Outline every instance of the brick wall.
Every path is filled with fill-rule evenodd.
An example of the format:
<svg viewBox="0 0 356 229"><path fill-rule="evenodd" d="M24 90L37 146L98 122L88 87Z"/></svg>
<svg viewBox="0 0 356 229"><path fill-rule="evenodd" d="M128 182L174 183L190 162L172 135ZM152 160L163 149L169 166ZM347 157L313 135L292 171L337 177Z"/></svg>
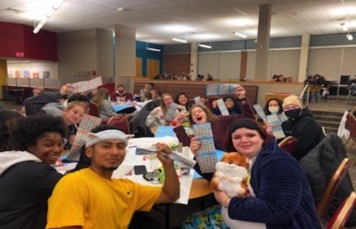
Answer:
<svg viewBox="0 0 356 229"><path fill-rule="evenodd" d="M190 69L190 54L174 54L170 55L166 54L168 55L163 55L163 72L170 74L175 74L175 73L179 74L183 72L188 73L189 73Z"/></svg>

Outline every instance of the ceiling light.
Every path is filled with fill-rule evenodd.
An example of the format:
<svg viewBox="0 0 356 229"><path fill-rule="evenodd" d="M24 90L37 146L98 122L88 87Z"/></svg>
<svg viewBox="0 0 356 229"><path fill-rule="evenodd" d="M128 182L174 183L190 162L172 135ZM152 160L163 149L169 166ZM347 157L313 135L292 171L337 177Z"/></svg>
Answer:
<svg viewBox="0 0 356 229"><path fill-rule="evenodd" d="M347 39L351 41L352 39L353 41L353 35L349 33L347 34L346 35Z"/></svg>
<svg viewBox="0 0 356 229"><path fill-rule="evenodd" d="M161 49L156 48L152 48L148 47L146 49L150 51L159 52L161 52Z"/></svg>
<svg viewBox="0 0 356 229"><path fill-rule="evenodd" d="M187 40L178 38L172 38L173 41L175 41L183 43L187 43Z"/></svg>
<svg viewBox="0 0 356 229"><path fill-rule="evenodd" d="M234 34L238 36L243 38L247 38L247 35L237 32L234 32Z"/></svg>
<svg viewBox="0 0 356 229"><path fill-rule="evenodd" d="M213 47L211 45L201 44L200 44L197 46L204 48L210 49Z"/></svg>
<svg viewBox="0 0 356 229"><path fill-rule="evenodd" d="M125 11L125 8L121 7L117 8L117 10L118 12Z"/></svg>
<svg viewBox="0 0 356 229"><path fill-rule="evenodd" d="M33 33L38 33L39 31L44 25L47 21L53 14L56 10L58 10L60 6L64 3L65 0L55 0L50 7L46 9L44 14L39 21L40 21L39 23L35 24L34 28Z"/></svg>

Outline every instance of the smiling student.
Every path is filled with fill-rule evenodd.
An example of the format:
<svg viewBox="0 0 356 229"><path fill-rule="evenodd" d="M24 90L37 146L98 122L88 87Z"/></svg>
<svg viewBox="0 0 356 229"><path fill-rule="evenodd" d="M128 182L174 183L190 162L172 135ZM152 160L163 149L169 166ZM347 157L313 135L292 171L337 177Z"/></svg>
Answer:
<svg viewBox="0 0 356 229"><path fill-rule="evenodd" d="M165 173L165 179L163 187L146 186L135 183L127 179L111 179L114 170L120 166L124 159L126 154L127 138L125 134L116 128L104 125L94 128L86 141L85 148L86 155L91 159L91 166L65 176L58 184L55 188L52 196L49 201L48 222L46 228L69 228L73 229L88 228L128 228L131 219L135 211L149 211L154 204L172 203L179 198L179 183L176 171L173 162L170 158L163 156L162 152L168 154L172 151L167 145L161 144L157 144L157 157L162 163Z"/></svg>
<svg viewBox="0 0 356 229"><path fill-rule="evenodd" d="M27 117L19 121L16 128L12 133L10 137L10 149L14 151L7 151L0 153L0 228L27 228L44 229L46 224L47 201L50 196L55 185L62 176L51 165L55 163L59 157L63 149L63 138L65 135L65 126L62 118L49 115L38 115Z"/></svg>

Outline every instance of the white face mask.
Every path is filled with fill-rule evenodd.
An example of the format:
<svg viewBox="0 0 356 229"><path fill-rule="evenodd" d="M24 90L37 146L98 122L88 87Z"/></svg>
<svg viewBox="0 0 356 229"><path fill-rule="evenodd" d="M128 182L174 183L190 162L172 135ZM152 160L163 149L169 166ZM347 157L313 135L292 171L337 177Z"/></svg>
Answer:
<svg viewBox="0 0 356 229"><path fill-rule="evenodd" d="M274 107L271 106L267 108L269 109L268 110L273 114L277 114L279 110L279 107L272 106Z"/></svg>

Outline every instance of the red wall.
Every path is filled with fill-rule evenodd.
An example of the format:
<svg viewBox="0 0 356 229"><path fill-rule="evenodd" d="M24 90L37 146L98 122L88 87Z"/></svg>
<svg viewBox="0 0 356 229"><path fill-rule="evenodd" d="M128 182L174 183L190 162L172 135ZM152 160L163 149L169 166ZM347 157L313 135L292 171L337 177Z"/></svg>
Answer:
<svg viewBox="0 0 356 229"><path fill-rule="evenodd" d="M33 33L33 27L28 26L19 24L0 22L0 57L11 58L16 58L16 52L21 52L25 55L21 58L55 61L57 61L57 34L52 32L41 30L36 34Z"/></svg>

